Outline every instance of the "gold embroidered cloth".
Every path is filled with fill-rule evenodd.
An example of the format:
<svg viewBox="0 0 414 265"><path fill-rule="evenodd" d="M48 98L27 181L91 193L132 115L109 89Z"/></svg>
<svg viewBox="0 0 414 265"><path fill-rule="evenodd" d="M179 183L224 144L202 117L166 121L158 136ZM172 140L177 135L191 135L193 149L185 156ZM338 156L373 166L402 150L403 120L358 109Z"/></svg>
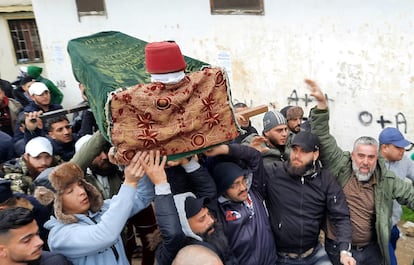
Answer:
<svg viewBox="0 0 414 265"><path fill-rule="evenodd" d="M109 114L109 133L112 143L116 148L116 158L120 164L127 164L137 151L152 150L160 150L161 154L176 158L199 152L209 147L234 139L239 134L232 109L230 105L231 95L224 70L219 68L207 68L203 70L191 73L178 83L173 85L160 83L140 84L121 90L117 90L110 95L107 104L107 110Z"/></svg>

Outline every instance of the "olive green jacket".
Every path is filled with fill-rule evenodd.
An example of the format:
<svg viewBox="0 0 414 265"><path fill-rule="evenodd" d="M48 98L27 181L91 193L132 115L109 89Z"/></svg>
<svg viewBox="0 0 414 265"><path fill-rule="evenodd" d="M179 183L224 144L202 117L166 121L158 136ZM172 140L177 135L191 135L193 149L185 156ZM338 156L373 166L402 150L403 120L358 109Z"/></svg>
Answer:
<svg viewBox="0 0 414 265"><path fill-rule="evenodd" d="M375 226L379 246L383 255L382 265L386 265L390 264L390 258L388 248L390 233L392 226L392 220L391 222L393 203L393 199L396 199L400 204L405 205L414 210L414 186L395 176L394 173L386 169L383 158L379 157L376 168L374 173L376 177L376 184L374 187L374 193L376 221ZM316 134L320 139L321 143L320 158L325 168L328 168L337 179L343 188L352 175L352 166L351 153L344 151L338 146L334 137L329 132L329 114L328 110L320 110L315 108L311 110L311 125L312 133Z"/></svg>

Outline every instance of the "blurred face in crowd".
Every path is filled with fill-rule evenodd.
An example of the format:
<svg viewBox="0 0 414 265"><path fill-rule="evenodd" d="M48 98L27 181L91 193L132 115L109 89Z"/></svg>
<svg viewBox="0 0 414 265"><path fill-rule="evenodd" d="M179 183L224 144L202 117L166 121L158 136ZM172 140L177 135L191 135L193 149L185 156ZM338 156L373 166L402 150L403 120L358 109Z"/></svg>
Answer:
<svg viewBox="0 0 414 265"><path fill-rule="evenodd" d="M244 128L245 128L249 127L250 121L249 119L242 119L244 120L238 119L239 125ZM247 105L246 107L237 107L235 108L235 112L238 113L244 111L248 109Z"/></svg>
<svg viewBox="0 0 414 265"><path fill-rule="evenodd" d="M73 139L72 133L72 129L68 121L66 120L61 120L63 121L56 122L50 125L51 127L49 130L49 135L50 137L58 142L64 143L68 143L72 141Z"/></svg>
<svg viewBox="0 0 414 265"><path fill-rule="evenodd" d="M50 92L47 90L46 90L40 95L32 95L31 97L36 104L40 106L48 106L50 103L51 99Z"/></svg>
<svg viewBox="0 0 414 265"><path fill-rule="evenodd" d="M0 88L0 107L5 107L4 101L5 95L5 94L1 87Z"/></svg>
<svg viewBox="0 0 414 265"><path fill-rule="evenodd" d="M291 131L296 134L296 133L300 132L301 127L300 129L300 127L302 122L302 117L299 117L295 119L291 119L287 121L288 126L290 130Z"/></svg>
<svg viewBox="0 0 414 265"><path fill-rule="evenodd" d="M33 80L28 82L25 84L21 86L23 90L27 93L28 93L28 91L31 85L35 82L36 82L34 79Z"/></svg>
<svg viewBox="0 0 414 265"><path fill-rule="evenodd" d="M116 176L114 172L118 170L117 166L113 164L109 161L108 153L106 151L102 151L99 155L95 157L95 158L92 162L90 167L93 172L100 175L112 176Z"/></svg>
<svg viewBox="0 0 414 265"><path fill-rule="evenodd" d="M199 235L210 234L214 232L214 220L206 207L205 207L201 209L199 213L190 218L188 218L188 222L192 231L196 234Z"/></svg>
<svg viewBox="0 0 414 265"><path fill-rule="evenodd" d="M378 155L378 148L374 145L363 144L359 144L355 146L355 147L352 153L352 164L353 170L355 174L359 181L366 181L370 180L376 166Z"/></svg>
<svg viewBox="0 0 414 265"><path fill-rule="evenodd" d="M37 157L33 157L26 153L24 154L24 158L26 162L27 166L29 170L33 176L37 176L38 175L46 169L50 167L51 167L53 161L53 157L49 154L45 152L41 152Z"/></svg>
<svg viewBox="0 0 414 265"><path fill-rule="evenodd" d="M93 160L92 165L94 168L98 168L103 170L111 168L113 165L113 164L109 162L109 160L108 156L106 152L103 151Z"/></svg>
<svg viewBox="0 0 414 265"><path fill-rule="evenodd" d="M231 186L226 190L225 196L231 200L232 201L237 202L241 202L247 199L248 195L247 184L247 178L244 176L239 176L239 177L235 179Z"/></svg>
<svg viewBox="0 0 414 265"><path fill-rule="evenodd" d="M269 141L271 145L276 146L283 146L286 144L288 132L287 125L282 124L277 126L276 126L264 133L264 134Z"/></svg>
<svg viewBox="0 0 414 265"><path fill-rule="evenodd" d="M382 144L380 148L381 152L381 155L386 159L391 162L400 161L403 157L405 152L405 148L401 147L398 147L392 144Z"/></svg>
<svg viewBox="0 0 414 265"><path fill-rule="evenodd" d="M62 205L63 213L68 214L86 214L90 208L90 204L88 196L83 184L80 181L70 184L64 191L62 195Z"/></svg>
<svg viewBox="0 0 414 265"><path fill-rule="evenodd" d="M11 229L8 233L2 234L0 236L0 260L6 261L6 264L26 264L29 262L39 259L42 253L42 247L44 243L39 236L38 225L34 219L32 222L28 224L15 229Z"/></svg>

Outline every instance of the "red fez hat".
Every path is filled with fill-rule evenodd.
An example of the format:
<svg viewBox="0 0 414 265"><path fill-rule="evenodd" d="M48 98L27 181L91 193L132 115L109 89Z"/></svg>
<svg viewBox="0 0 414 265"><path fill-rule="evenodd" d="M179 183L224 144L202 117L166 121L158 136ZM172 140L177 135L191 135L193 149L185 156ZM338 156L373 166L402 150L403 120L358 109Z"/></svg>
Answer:
<svg viewBox="0 0 414 265"><path fill-rule="evenodd" d="M158 42L148 43L145 48L146 65L146 69L148 73L153 74L162 74L181 71L185 69L186 65L182 54L178 45L174 42L163 41L165 42Z"/></svg>

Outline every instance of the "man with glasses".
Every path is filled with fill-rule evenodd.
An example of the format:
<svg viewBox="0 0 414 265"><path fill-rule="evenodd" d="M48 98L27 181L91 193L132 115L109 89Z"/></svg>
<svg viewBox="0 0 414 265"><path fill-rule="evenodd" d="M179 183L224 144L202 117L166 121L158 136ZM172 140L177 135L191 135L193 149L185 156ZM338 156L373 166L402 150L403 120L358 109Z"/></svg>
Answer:
<svg viewBox="0 0 414 265"><path fill-rule="evenodd" d="M270 225L269 219L264 202L265 184L263 186L265 174L261 153L255 149L246 145L234 144L228 145L220 145L204 153L209 156L214 156L217 162L211 171L217 187L218 196L218 218L223 225L223 229L234 255L237 259L239 264L252 265L256 264L267 265L272 265L276 264L276 247Z"/></svg>

